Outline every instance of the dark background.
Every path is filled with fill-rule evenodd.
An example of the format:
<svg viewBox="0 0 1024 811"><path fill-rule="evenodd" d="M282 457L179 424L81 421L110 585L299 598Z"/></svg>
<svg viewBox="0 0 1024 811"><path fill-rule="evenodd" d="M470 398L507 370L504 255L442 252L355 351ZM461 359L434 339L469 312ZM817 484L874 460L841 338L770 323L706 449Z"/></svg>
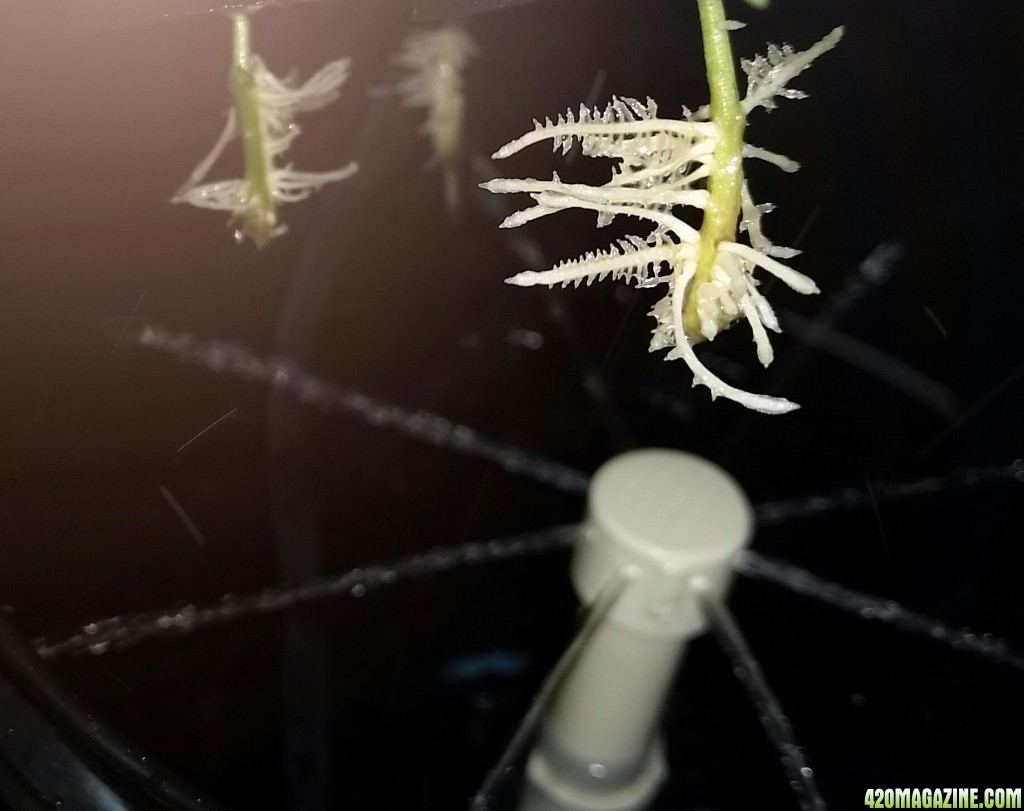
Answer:
<svg viewBox="0 0 1024 811"><path fill-rule="evenodd" d="M767 13L729 6L749 26L733 36L737 57L763 52L766 40L805 47L841 23L846 40L794 83L811 98L752 114L747 140L801 161L797 176L759 165L748 170L755 197L779 205L764 223L774 241L805 250L794 264L819 282L818 299L767 286L787 333L775 340L777 362L762 372L744 326L700 350L706 363L739 387L782 394L804 406L792 415L768 418L691 388L687 369L646 352L656 292L611 285L555 292L502 285L522 265L497 227L508 199L492 199L472 183L498 175L600 180L609 167L565 160L540 145L496 168L466 167L465 208L447 217L416 112L366 92L395 81L387 61L407 30L400 7L352 0L265 10L253 18L254 48L275 72L307 74L331 58L353 56L354 73L337 104L306 118L292 158L299 169L327 169L358 159L360 174L282 212L290 233L261 251L235 244L221 214L166 203L221 130L230 27L217 13L86 33L55 3L23 4L1 12L0 72L0 604L27 638L69 632L94 619L215 600L446 546L579 520L584 501L494 465L343 414L314 412L283 392L138 346L142 325L242 344L258 356L289 357L315 375L413 411L424 408L501 441L590 472L616 451L655 444L705 454L735 476L755 502L934 476L949 478L942 491L786 523L759 531L754 548L939 617L1024 643L1021 594L1021 485L1009 478L980 488L955 485L963 471L1021 458L1024 379L1020 331L1020 89L1024 12L1017 1L777 0ZM95 656L56 660L57 675L138 746L230 808L458 809L476 788L572 631L575 609L563 554L393 587L379 593ZM859 808L867 787L1021 785L1022 674L850 617L766 585L738 582L732 604L834 808ZM468 73L466 155L483 157L542 117L615 94L656 98L665 116L707 100L695 7L679 0L548 0L470 20L481 54ZM667 715L673 776L658 809L793 807L781 770L723 656L707 639L695 643ZM590 214L562 213L524 228L551 263L609 243L620 224L597 234ZM170 491L203 535L199 544L160 493ZM864 260L887 244L888 272L866 274ZM232 415L182 450L191 437L229 411ZM213 176L236 172L228 159Z"/></svg>

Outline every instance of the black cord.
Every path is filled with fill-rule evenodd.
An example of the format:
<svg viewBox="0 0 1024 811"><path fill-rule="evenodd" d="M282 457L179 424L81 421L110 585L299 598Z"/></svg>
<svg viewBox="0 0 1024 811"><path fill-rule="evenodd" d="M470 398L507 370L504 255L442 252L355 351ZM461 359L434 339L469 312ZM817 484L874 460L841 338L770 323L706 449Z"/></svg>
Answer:
<svg viewBox="0 0 1024 811"><path fill-rule="evenodd" d="M129 787L139 790L156 802L154 806L175 811L215 811L216 806L171 776L149 758L138 757L129 745L79 702L49 671L38 656L4 617L0 616L0 674L9 677L11 688L17 688L53 725L52 737L59 735L80 745L97 757L111 771L120 775ZM108 794L92 792L110 799L97 801L91 807L105 811L128 807L118 802L119 792L111 785ZM48 740L26 742L38 746L47 745ZM102 779L91 772L94 785Z"/></svg>

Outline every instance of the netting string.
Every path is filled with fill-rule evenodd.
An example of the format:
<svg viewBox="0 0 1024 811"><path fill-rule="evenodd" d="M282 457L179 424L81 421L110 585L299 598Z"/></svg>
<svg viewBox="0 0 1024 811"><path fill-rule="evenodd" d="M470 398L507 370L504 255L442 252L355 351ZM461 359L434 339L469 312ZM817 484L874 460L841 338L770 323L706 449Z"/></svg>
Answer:
<svg viewBox="0 0 1024 811"><path fill-rule="evenodd" d="M469 543L458 547L437 549L409 557L392 565L376 565L354 569L337 576L317 579L291 588L270 588L242 597L226 594L216 603L204 606L188 605L167 610L117 616L88 623L71 636L36 638L32 644L43 659L82 652L101 654L162 637L186 636L204 627L254 616L277 614L298 605L335 598L359 598L373 590L401 581L447 571L550 553L571 548L578 534L578 525L566 525L534 533ZM737 559L736 572L751 579L772 583L793 592L859 616L866 620L885 623L903 632L923 636L957 649L977 654L993 662L1024 671L1024 655L1012 650L1006 641L988 633L978 633L966 627L955 627L903 606L897 602L830 581L796 565L749 550Z"/></svg>
<svg viewBox="0 0 1024 811"><path fill-rule="evenodd" d="M902 482L872 481L871 490L861 487L838 488L830 492L812 496L763 502L755 507L758 525L763 527L776 525L841 509L858 509L870 506L873 500L893 501L929 495L959 487L974 488L1007 481L1024 482L1024 459L1018 459L1008 464L975 467L938 477L931 477Z"/></svg>
<svg viewBox="0 0 1024 811"><path fill-rule="evenodd" d="M978 633L966 627L955 627L929 616L903 607L900 603L842 585L821 577L797 565L749 551L741 556L736 565L737 572L752 579L775 584L793 592L856 615L862 619L887 624L900 631L929 638L953 648L979 655L991 661L1024 672L1024 655L1012 650L1006 641L988 633Z"/></svg>
<svg viewBox="0 0 1024 811"><path fill-rule="evenodd" d="M488 811L495 792L524 754L544 713L553 700L559 688L579 659L586 645L617 602L629 580L624 571L617 577L613 577L605 584L576 634L546 678L531 702L530 706L496 764L486 776L480 788L469 803L469 811Z"/></svg>
<svg viewBox="0 0 1024 811"><path fill-rule="evenodd" d="M767 681L759 664L729 611L721 601L706 597L702 602L716 638L731 662L733 673L746 689L767 737L777 751L785 774L802 811L825 811L827 806L817 787L813 772L796 740L792 725Z"/></svg>
<svg viewBox="0 0 1024 811"><path fill-rule="evenodd" d="M570 548L575 539L578 526L568 525L511 537L473 542L452 548L440 548L412 556L391 565L375 565L355 569L333 577L319 578L292 588L270 588L242 597L226 594L216 603L204 606L191 604L164 611L147 612L109 618L85 624L76 634L63 638L46 637L33 640L32 644L41 657L49 659L66 654L87 652L97 654L123 649L152 639L185 636L205 627L255 616L278 614L296 606L336 598L359 598L374 590L403 581L452 570L508 561Z"/></svg>
<svg viewBox="0 0 1024 811"><path fill-rule="evenodd" d="M533 452L494 441L473 429L426 410L404 408L316 377L288 359L274 358L263 359L238 344L217 340L202 340L186 332L173 332L156 325L145 325L134 339L143 346L170 354L179 359L211 370L261 382L289 392L302 404L325 413L346 413L360 418L371 426L391 428L423 442L487 460L511 473L530 478L570 494L585 493L589 478L588 474Z"/></svg>

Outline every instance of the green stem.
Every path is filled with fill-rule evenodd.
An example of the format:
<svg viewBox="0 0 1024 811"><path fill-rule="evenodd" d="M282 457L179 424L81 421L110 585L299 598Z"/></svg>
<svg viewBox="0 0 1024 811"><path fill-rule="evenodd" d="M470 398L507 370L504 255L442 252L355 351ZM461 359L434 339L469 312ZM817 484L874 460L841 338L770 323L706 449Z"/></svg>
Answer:
<svg viewBox="0 0 1024 811"><path fill-rule="evenodd" d="M249 18L245 13L232 14L233 32L233 55L229 84L234 97L240 135L242 141L244 160L244 177L251 196L256 201L246 224L257 242L268 240L274 225L273 202L269 173L270 167L266 155L260 105L252 64Z"/></svg>
<svg viewBox="0 0 1024 811"><path fill-rule="evenodd" d="M712 169L708 182L709 198L701 228L696 272L691 285L691 292L711 278L718 246L721 241L735 241L741 205L741 189L743 180L742 157L745 117L738 94L736 72L722 0L697 0L701 25L707 75L710 92L710 120L716 125L718 141L713 154ZM686 301L683 320L686 334L693 340L702 339L696 308L696 296L690 294Z"/></svg>

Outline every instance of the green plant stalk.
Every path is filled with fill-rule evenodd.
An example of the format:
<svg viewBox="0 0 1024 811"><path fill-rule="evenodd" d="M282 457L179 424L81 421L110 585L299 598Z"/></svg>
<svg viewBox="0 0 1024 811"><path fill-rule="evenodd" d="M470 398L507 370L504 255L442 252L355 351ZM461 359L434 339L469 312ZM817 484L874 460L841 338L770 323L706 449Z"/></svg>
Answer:
<svg viewBox="0 0 1024 811"><path fill-rule="evenodd" d="M257 241L270 239L274 224L274 212L270 178L270 168L266 153L260 105L252 64L249 17L245 13L232 14L233 30L233 53L229 84L234 97L239 130L243 148L244 164L244 178L250 194L255 201L248 225Z"/></svg>
<svg viewBox="0 0 1024 811"><path fill-rule="evenodd" d="M712 158L712 168L708 182L709 199L701 227L696 272L684 307L683 322L686 335L696 341L702 340L696 297L692 292L711 279L719 242L735 240L741 205L741 190L743 179L742 153L746 118L740 102L736 80L736 70L722 0L697 0L701 26L707 76L710 93L710 120L718 128L718 140Z"/></svg>

